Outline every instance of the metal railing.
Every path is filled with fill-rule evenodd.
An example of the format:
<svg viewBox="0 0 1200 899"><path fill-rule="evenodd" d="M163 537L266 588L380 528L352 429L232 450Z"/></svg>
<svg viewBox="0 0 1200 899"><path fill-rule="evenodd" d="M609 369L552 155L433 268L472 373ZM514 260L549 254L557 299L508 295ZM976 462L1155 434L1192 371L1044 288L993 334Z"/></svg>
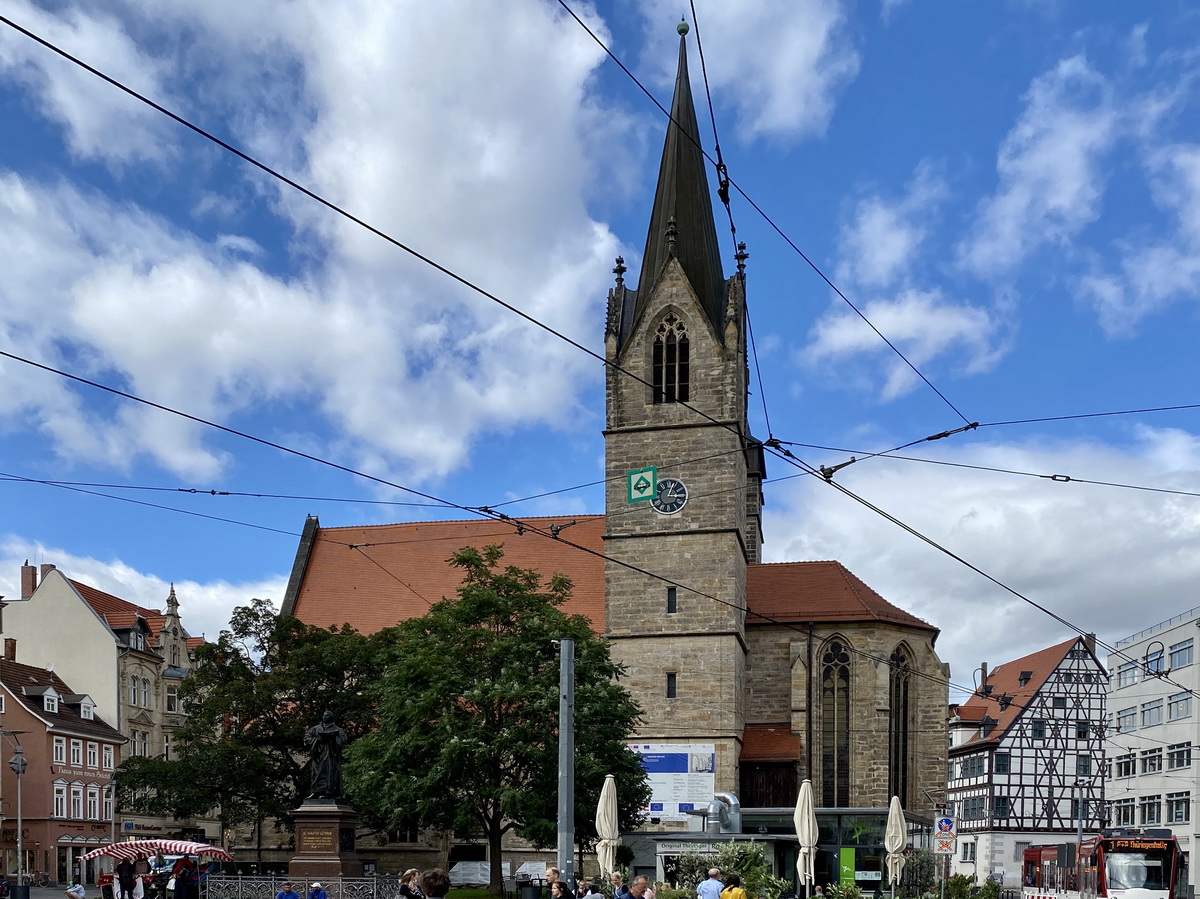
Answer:
<svg viewBox="0 0 1200 899"><path fill-rule="evenodd" d="M201 899L274 899L286 882L296 883L296 879L285 876L254 876L215 874L206 878L200 885ZM398 877L381 875L362 877L336 877L322 878L320 882L329 899L398 899L400 883ZM304 890L299 890L301 897L305 895Z"/></svg>

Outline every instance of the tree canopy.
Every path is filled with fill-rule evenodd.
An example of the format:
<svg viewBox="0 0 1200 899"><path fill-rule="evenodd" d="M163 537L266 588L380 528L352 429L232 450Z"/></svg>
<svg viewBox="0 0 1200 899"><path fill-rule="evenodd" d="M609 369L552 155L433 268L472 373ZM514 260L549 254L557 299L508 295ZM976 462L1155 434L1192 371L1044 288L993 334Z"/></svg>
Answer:
<svg viewBox="0 0 1200 899"><path fill-rule="evenodd" d="M172 737L172 757L133 757L123 762L117 778L123 808L183 818L199 816L217 807L224 827L272 818L290 827L291 813L308 793L309 773L303 745L303 730L317 722L328 708L352 739L366 732L374 723L376 698L367 688L382 676L383 650L392 638L390 630L364 637L348 627L324 629L307 625L291 617L277 615L269 600L257 599L233 612L230 628L214 643L201 644L195 651L196 668L184 679L179 696L188 720Z"/></svg>
<svg viewBox="0 0 1200 899"><path fill-rule="evenodd" d="M501 549L462 549L449 560L465 574L457 598L435 603L424 616L400 623L386 652L386 670L374 689L377 728L349 747L346 768L347 787L355 805L388 827L422 826L452 829L460 836L480 835L488 841L492 887L500 887L503 836L510 828L539 847L554 844L557 832L557 789L559 662L557 640L575 639L576 786L575 837L585 847L595 841L594 816L605 774L617 777L621 829L633 829L650 797L640 759L623 742L633 731L640 710L617 680L624 671L611 658L608 644L593 634L586 618L564 614L560 607L569 594L570 580L555 574L544 587L537 571L501 566Z"/></svg>

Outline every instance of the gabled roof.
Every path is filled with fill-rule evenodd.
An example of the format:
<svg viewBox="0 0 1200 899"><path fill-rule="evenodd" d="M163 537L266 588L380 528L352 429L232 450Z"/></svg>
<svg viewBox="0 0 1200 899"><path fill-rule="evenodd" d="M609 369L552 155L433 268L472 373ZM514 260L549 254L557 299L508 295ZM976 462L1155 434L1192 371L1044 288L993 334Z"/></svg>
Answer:
<svg viewBox="0 0 1200 899"><path fill-rule="evenodd" d="M724 340L725 279L722 270L704 157L688 73L685 39L681 35L677 74L671 110L660 166L658 180L642 262L633 314L622 321L619 342L623 344L632 326L642 315L667 259L674 256L680 263L719 339ZM674 250L667 234L672 218L675 224Z"/></svg>
<svg viewBox="0 0 1200 899"><path fill-rule="evenodd" d="M148 609L129 602L73 579L68 579L71 584L94 611L114 630L133 628L139 618L145 621L151 628L152 633L156 634L165 618L160 611Z"/></svg>
<svg viewBox="0 0 1200 899"><path fill-rule="evenodd" d="M0 680L12 700L19 703L34 716L46 722L51 729L61 729L74 733L94 735L112 742L126 742L121 733L108 725L101 717L95 716L89 720L81 717L66 700L70 697L79 696L53 671L5 659L0 661ZM57 712L46 712L43 707L42 696L52 689L60 695Z"/></svg>
<svg viewBox="0 0 1200 899"><path fill-rule="evenodd" d="M977 692L966 702L957 706L956 713L964 722L981 723L988 717L997 723L985 736L977 732L961 746L951 746L951 753L966 746L975 748L988 744L998 743L1018 720L1025 709L1071 650L1077 646L1087 647L1083 637L1075 637L998 666L991 670ZM1001 709L1001 697L1009 697L1006 707Z"/></svg>
<svg viewBox="0 0 1200 899"><path fill-rule="evenodd" d="M534 533L517 534L514 525L487 519L323 528L311 517L301 543L281 611L318 627L348 623L361 633L371 633L425 613L432 603L456 596L464 573L446 560L464 546L501 545L505 553L501 565L537 570L545 580L557 572L568 576L575 585L563 611L587 617L595 630L604 630L604 518L598 514L522 519L541 530L573 520L577 523L563 531L563 538L594 550L595 556Z"/></svg>
<svg viewBox="0 0 1200 899"><path fill-rule="evenodd" d="M848 622L879 621L939 633L937 628L887 601L836 560L754 564L747 568L748 615L746 621L748 626L776 621L789 623L806 622Z"/></svg>

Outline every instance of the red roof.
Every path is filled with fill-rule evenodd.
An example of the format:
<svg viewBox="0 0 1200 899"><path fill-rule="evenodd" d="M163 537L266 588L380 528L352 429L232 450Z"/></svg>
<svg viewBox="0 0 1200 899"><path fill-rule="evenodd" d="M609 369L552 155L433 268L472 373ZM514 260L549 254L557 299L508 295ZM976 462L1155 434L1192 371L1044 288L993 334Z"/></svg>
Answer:
<svg viewBox="0 0 1200 899"><path fill-rule="evenodd" d="M744 732L742 752L740 758L741 762L752 761L793 761L801 759L801 744L799 735L793 734L789 725L785 724L773 725L747 725Z"/></svg>
<svg viewBox="0 0 1200 899"><path fill-rule="evenodd" d="M282 610L309 624L321 627L348 623L361 633L371 633L425 613L431 604L456 595L464 573L446 562L452 554L466 546L501 545L505 554L500 564L535 570L543 575L543 583L556 572L568 576L574 585L563 611L587 617L595 630L604 630L604 516L590 515L522 519L540 530L574 520L576 524L563 531L562 538L593 550L589 553L536 533L517 534L515 524L486 519L405 523L401 524L318 528L306 561L298 555L299 582L295 571Z"/></svg>
<svg viewBox="0 0 1200 899"><path fill-rule="evenodd" d="M840 622L881 621L938 633L937 628L887 601L837 561L812 561L759 564L749 566L747 573L748 606L747 625L760 624L776 621L791 623L800 622Z"/></svg>
<svg viewBox="0 0 1200 899"><path fill-rule="evenodd" d="M132 627L139 616L150 626L152 633L156 636L166 617L159 611L148 609L129 602L72 579L68 580L93 610L107 622L110 628L119 629Z"/></svg>

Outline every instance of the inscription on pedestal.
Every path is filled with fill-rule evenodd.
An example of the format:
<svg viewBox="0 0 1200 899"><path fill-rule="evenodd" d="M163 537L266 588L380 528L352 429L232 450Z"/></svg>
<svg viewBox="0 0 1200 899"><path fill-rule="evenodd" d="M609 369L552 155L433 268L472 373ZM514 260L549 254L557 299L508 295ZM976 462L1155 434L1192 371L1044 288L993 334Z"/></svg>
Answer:
<svg viewBox="0 0 1200 899"><path fill-rule="evenodd" d="M301 828L298 833L299 838L297 849L300 854L312 852L324 853L338 851L337 831L330 828Z"/></svg>

